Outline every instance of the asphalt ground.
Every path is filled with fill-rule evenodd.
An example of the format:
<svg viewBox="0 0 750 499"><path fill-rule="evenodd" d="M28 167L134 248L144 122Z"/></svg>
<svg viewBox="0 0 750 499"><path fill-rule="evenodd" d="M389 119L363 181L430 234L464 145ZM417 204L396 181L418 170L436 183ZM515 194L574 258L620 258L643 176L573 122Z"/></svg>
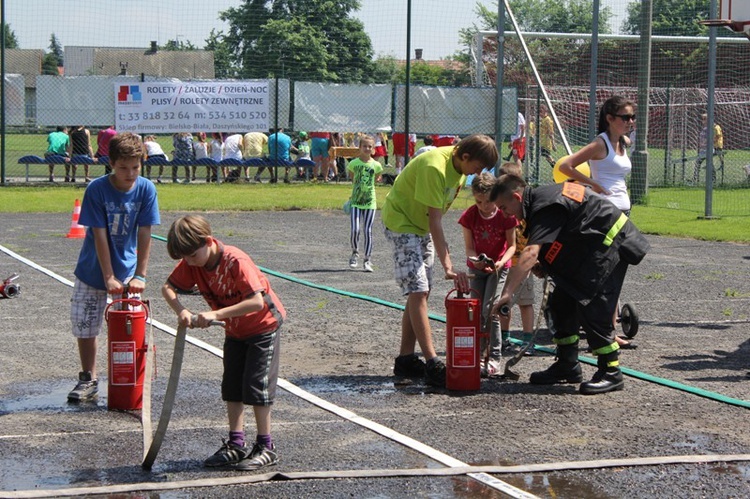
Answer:
<svg viewBox="0 0 750 499"><path fill-rule="evenodd" d="M270 282L290 313L282 332L281 377L309 393L470 465L514 465L686 455L744 454L750 449L746 407L750 398L750 339L750 248L740 245L648 236L653 248L641 265L630 268L622 296L639 314L638 349L621 353L621 364L632 371L693 387L720 401L628 375L624 391L590 397L578 395L576 385L529 386L528 375L551 364L553 356L541 351L515 365L521 381L483 380L480 392L465 394L415 385L395 387L392 368L399 341L401 310L308 286L308 282L403 305L404 301L392 278L390 251L378 217L375 230L374 273L348 269L348 218L341 212L292 212L206 213L217 237L246 251L259 265L293 280L271 275ZM188 344L177 399L164 444L151 472L142 470L139 413L107 411L105 335L99 345L101 393L97 403L70 406L65 399L80 369L69 317L70 287L0 251L0 279L18 271L21 295L0 301L0 497L81 487L113 497L506 497L502 493L466 476L304 479L247 484L231 484L256 473L202 468L202 461L219 447L228 427L219 392L221 359ZM282 461L270 471L284 472L442 468L440 462L280 389L273 412L273 435ZM503 474L493 476L537 496L560 498L673 497L750 497L750 463L700 463ZM82 240L64 238L71 223L67 215L1 214L0 245L70 281ZM147 293L154 319L175 327L174 317L161 298L158 289L174 265L161 241L153 241ZM155 329L157 374L152 386L155 425L167 383L174 337ZM464 260L456 209L446 215L447 234L457 261ZM429 312L442 316L450 282L436 281ZM221 348L221 329L189 330L189 335ZM445 324L433 320L435 343L444 356ZM155 234L164 235L178 213L164 213ZM150 492L134 490L176 482L180 488ZM544 330L537 343L548 350L552 342ZM253 436L252 417L248 412L247 435ZM596 369L584 364L585 379Z"/></svg>

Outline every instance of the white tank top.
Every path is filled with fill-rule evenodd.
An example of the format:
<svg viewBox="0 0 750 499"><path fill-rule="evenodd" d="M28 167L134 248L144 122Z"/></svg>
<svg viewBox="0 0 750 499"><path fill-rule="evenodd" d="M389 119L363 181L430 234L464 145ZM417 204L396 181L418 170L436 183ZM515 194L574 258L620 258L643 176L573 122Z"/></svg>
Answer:
<svg viewBox="0 0 750 499"><path fill-rule="evenodd" d="M605 196L618 208L623 211L630 210L631 206L630 200L627 191L627 186L624 178L631 172L632 166L626 151L621 155L617 155L614 148L605 132L599 135L604 141L607 147L608 153L604 159L598 160L593 159L589 161L592 178L612 194Z"/></svg>

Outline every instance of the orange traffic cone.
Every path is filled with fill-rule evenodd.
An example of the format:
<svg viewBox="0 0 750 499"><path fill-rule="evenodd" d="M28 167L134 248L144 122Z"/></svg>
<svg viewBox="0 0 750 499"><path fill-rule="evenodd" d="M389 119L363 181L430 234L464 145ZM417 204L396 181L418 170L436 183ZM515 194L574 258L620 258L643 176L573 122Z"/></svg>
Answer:
<svg viewBox="0 0 750 499"><path fill-rule="evenodd" d="M85 227L78 223L80 215L81 209L81 204L79 199L75 199L74 208L72 216L71 226L66 238L85 238Z"/></svg>

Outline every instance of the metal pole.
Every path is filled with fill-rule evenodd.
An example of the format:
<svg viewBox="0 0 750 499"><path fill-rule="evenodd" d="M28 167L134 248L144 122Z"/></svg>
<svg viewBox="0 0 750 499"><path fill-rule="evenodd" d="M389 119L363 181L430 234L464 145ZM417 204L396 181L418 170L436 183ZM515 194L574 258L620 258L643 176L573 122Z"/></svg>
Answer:
<svg viewBox="0 0 750 499"><path fill-rule="evenodd" d="M2 35L0 42L0 184L6 185L6 127L6 118L5 111L6 107L5 98L5 34L6 25L5 22L5 5L4 0L0 0L0 22L3 26L0 29L0 35Z"/></svg>
<svg viewBox="0 0 750 499"><path fill-rule="evenodd" d="M630 189L630 195L633 203L640 203L644 198L647 192L648 164L647 138L648 134L648 115L650 80L651 54L652 6L652 0L643 0L641 6L642 10L641 14L640 53L638 80L638 101L636 135L636 149L633 155L633 166Z"/></svg>
<svg viewBox="0 0 750 499"><path fill-rule="evenodd" d="M411 40L411 8L412 2L409 0L407 2L407 19L406 42L406 74L405 97L404 129L403 131L405 139L405 154L404 165L408 163L409 159L409 151L408 142L410 122L410 74L411 66L410 62Z"/></svg>
<svg viewBox="0 0 750 499"><path fill-rule="evenodd" d="M669 82L667 86L666 92L665 123L665 145L664 168L664 184L666 187L669 183L669 167L671 160L670 122L671 110L671 82ZM675 179L673 174L672 182L674 183Z"/></svg>
<svg viewBox="0 0 750 499"><path fill-rule="evenodd" d="M498 3L497 50L496 75L496 101L495 124L495 141L499 152L502 150L503 134L502 120L503 112L503 90L504 66L505 8L502 3Z"/></svg>
<svg viewBox="0 0 750 499"><path fill-rule="evenodd" d="M537 86L536 97L536 122L534 152L535 159L534 164L534 170L533 179L536 184L540 184L540 167L539 169L541 149L540 140L541 136L540 129L540 116L541 94L539 86Z"/></svg>
<svg viewBox="0 0 750 499"><path fill-rule="evenodd" d="M278 135L279 131L278 115L279 113L279 78L277 73L275 76L275 96L274 119L275 147L275 159L272 173L272 177L271 182L274 178L278 181L278 171L279 149ZM323 174L327 176L328 172L327 171Z"/></svg>
<svg viewBox="0 0 750 499"><path fill-rule="evenodd" d="M713 182L714 126L716 62L716 47L717 27L712 25L709 29L708 75L707 95L707 133L706 156L705 208L704 215L705 218L713 218L712 208ZM711 0L710 7L709 19L716 19L717 15L717 0Z"/></svg>
<svg viewBox="0 0 750 499"><path fill-rule="evenodd" d="M591 47L591 60L590 83L589 108L589 141L593 141L597 130L597 100L596 91L597 87L598 53L599 21L600 0L593 0L592 32Z"/></svg>

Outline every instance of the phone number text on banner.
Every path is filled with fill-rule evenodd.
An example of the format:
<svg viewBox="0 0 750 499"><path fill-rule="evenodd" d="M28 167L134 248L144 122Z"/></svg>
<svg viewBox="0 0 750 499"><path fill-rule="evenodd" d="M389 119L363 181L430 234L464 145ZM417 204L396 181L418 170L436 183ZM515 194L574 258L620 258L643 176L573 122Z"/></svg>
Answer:
<svg viewBox="0 0 750 499"><path fill-rule="evenodd" d="M115 83L115 126L118 131L130 131L138 133L169 134L180 132L243 132L268 130L269 100L269 81L237 81L233 82L141 82L134 84Z"/></svg>

